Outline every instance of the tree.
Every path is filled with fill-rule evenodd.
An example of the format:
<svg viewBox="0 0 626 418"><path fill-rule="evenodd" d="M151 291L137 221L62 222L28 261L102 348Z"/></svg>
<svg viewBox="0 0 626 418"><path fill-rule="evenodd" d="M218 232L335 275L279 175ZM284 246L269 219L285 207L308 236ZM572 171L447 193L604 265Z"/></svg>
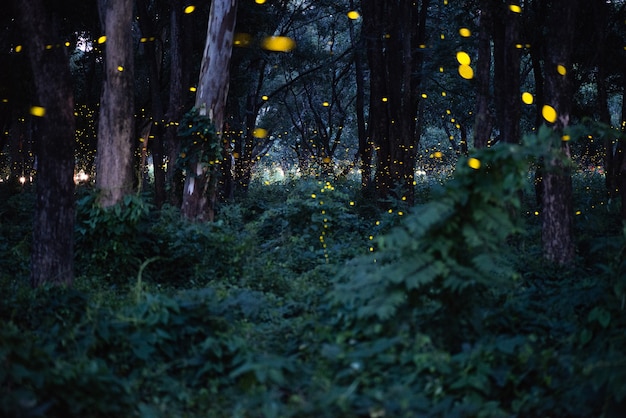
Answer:
<svg viewBox="0 0 626 418"><path fill-rule="evenodd" d="M202 116L206 116L215 128L218 139L221 139L224 119L224 114L229 85L229 68L232 50L237 11L237 0L214 0L211 4L205 49L202 60L195 106ZM217 184L215 164L206 164L201 158L197 158L190 170L187 171L183 193L182 212L186 218L196 220L213 220Z"/></svg>
<svg viewBox="0 0 626 418"><path fill-rule="evenodd" d="M97 173L96 185L100 193L99 202L103 207L110 207L120 202L124 197L132 192L134 183L133 164L134 116L134 86L133 79L134 61L132 36L133 0L99 0L99 9L106 39L105 43L104 66L105 76L100 108L96 169Z"/></svg>
<svg viewBox="0 0 626 418"><path fill-rule="evenodd" d="M552 0L548 9L546 42L542 45L544 52L544 62L545 94L543 102L556 111L556 116L547 118L560 138L563 134L563 129L569 125L572 102L571 77L574 28L579 0ZM542 236L543 250L545 258L560 265L564 265L572 261L576 255L573 239L573 205L571 173L566 161L570 159L570 150L568 141L560 141L558 149L554 149L556 157L545 158L542 182Z"/></svg>
<svg viewBox="0 0 626 418"><path fill-rule="evenodd" d="M401 187L401 195L394 197L403 198L411 205L414 200L414 174L419 133L416 128L424 54L423 46L426 38L426 19L430 0L418 2L406 0L385 1L365 0L362 2L363 14L363 33L367 40L367 54L370 72L370 101L369 124L370 136L375 145L377 157L376 170L374 182L379 200L384 200L394 196L393 188Z"/></svg>
<svg viewBox="0 0 626 418"><path fill-rule="evenodd" d="M36 287L44 284L71 285L73 280L74 188L73 178L74 164L74 103L68 57L63 46L64 42L57 37L59 32L59 22L51 17L42 0L34 0L27 2L14 1L13 5L19 16L23 32L29 35L25 38L34 79L37 106L32 108L31 113L38 117L41 130L36 142L37 168L37 190L36 205L33 226L33 242L31 258L31 284Z"/></svg>

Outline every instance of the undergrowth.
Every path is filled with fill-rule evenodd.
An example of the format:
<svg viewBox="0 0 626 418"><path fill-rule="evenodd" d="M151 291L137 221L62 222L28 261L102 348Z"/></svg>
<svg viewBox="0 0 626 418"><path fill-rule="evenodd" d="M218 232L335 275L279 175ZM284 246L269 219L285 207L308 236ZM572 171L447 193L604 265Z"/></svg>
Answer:
<svg viewBox="0 0 626 418"><path fill-rule="evenodd" d="M398 201L383 212L359 193L357 185L306 179L252 185L248 197L218 207L218 222L207 224L185 222L176 208L153 209L146 196L130 196L117 208L102 210L89 189L77 190L76 277L74 288L27 288L32 191L0 187L0 362L0 416L139 417L502 417L519 416L618 417L626 406L626 363L623 359L626 288L626 230L620 225L616 204L605 199L600 173L581 171L574 175L578 260L565 267L550 266L541 257L538 220L529 171L532 155L527 148L502 146L472 154L481 165L462 157L451 181L417 184L419 206L407 209Z"/></svg>

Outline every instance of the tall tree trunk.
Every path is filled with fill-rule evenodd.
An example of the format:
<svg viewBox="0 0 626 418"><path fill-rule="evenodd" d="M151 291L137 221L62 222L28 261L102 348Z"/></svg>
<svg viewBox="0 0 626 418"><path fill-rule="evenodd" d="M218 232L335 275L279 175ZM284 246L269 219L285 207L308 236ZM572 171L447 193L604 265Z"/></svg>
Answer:
<svg viewBox="0 0 626 418"><path fill-rule="evenodd" d="M156 40L143 43L145 54L149 67L149 83L153 123L152 134L152 154L154 171L155 205L158 209L161 207L165 200L165 178L164 155L164 105L161 96L161 78L159 68L160 57L157 56L157 35L155 26L148 10L148 0L141 0L136 2L139 18L140 27L143 37Z"/></svg>
<svg viewBox="0 0 626 418"><path fill-rule="evenodd" d="M168 166L166 174L166 189L169 189L169 203L180 208L182 201L182 188L183 178L182 171L176 164L180 150L179 143L177 139L177 123L182 117L184 110L184 86L188 84L189 78L187 67L184 60L185 40L184 32L185 28L183 21L184 17L182 13L183 7L183 0L171 0L170 33L170 66L169 99L168 107L166 115L167 123L165 128L164 139L168 162Z"/></svg>
<svg viewBox="0 0 626 418"><path fill-rule="evenodd" d="M425 43L425 26L429 0L418 2L403 0L381 2L373 0L362 1L363 12L363 30L368 42L367 48L370 67L370 136L376 145L377 161L375 183L379 199L383 201L391 197L403 198L411 205L414 200L414 175L417 144L420 136L416 128L424 54L420 50L420 45ZM400 186L400 195L394 196L395 186Z"/></svg>
<svg viewBox="0 0 626 418"><path fill-rule="evenodd" d="M491 116L489 108L490 100L491 41L491 35L493 23L492 10L492 0L481 0L480 7L480 15L478 39L478 54L476 74L476 114L474 130L474 144L475 148L481 148L486 147L489 141L491 133Z"/></svg>
<svg viewBox="0 0 626 418"><path fill-rule="evenodd" d="M234 31L236 22L237 0L213 0L211 4L206 44L202 61L196 99L196 108L204 109L221 137L223 127L225 106L229 87L229 68L232 50ZM216 170L214 166L204 167L201 163L197 163L195 169L195 175L188 175L186 179L183 194L182 212L187 219L202 220L213 220L216 198L217 187Z"/></svg>
<svg viewBox="0 0 626 418"><path fill-rule="evenodd" d="M104 86L101 98L98 134L96 171L96 186L100 193L99 202L103 207L113 206L121 201L125 195L132 193L134 180L133 169L134 115L134 96L133 73L134 61L132 36L131 32L133 17L133 0L99 0L99 8L106 38L105 47Z"/></svg>
<svg viewBox="0 0 626 418"><path fill-rule="evenodd" d="M564 265L572 261L576 255L573 236L573 203L571 174L570 170L562 161L571 157L567 140L563 141L558 150L559 157L544 161L545 167L542 183L542 234L543 252L546 259L559 265ZM558 135L562 135L562 131L569 123L572 97L571 88L571 56L573 49L573 39L576 16L579 0L553 0L548 11L547 27L548 41L545 46L545 103L556 110L558 117L554 125ZM564 76L558 69L562 67L567 71Z"/></svg>
<svg viewBox="0 0 626 418"><path fill-rule="evenodd" d="M37 190L36 205L33 226L33 243L31 259L31 285L36 286L44 284L54 284L71 285L73 280L74 187L73 179L74 163L74 103L68 59L63 48L54 47L48 50L45 45L61 43L56 37L59 22L53 21L47 14L42 0L23 2L15 0L13 4L18 12L25 37L29 57L33 72L38 103L45 110L45 114L32 112L40 116L41 130L36 144L37 166Z"/></svg>
<svg viewBox="0 0 626 418"><path fill-rule="evenodd" d="M498 127L503 142L510 143L518 143L520 139L520 116L521 112L520 91L520 50L517 46L520 41L519 20L521 15L507 9L500 9L494 20L494 91Z"/></svg>

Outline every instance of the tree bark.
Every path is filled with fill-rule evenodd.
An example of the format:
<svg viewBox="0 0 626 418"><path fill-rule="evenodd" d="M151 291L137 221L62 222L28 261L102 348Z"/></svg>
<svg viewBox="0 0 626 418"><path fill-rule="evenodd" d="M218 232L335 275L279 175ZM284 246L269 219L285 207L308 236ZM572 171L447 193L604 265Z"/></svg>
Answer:
<svg viewBox="0 0 626 418"><path fill-rule="evenodd" d="M474 130L474 144L475 148L482 148L486 147L489 141L491 133L491 116L489 108L490 100L490 81L491 59L491 36L493 23L492 10L492 0L481 0L480 7L480 15L478 39L478 53L476 75L476 116Z"/></svg>
<svg viewBox="0 0 626 418"><path fill-rule="evenodd" d="M374 0L366 0L362 2L363 14L363 29L367 42L367 51L370 70L370 106L369 123L370 137L375 145L377 156L376 172L374 181L378 197L381 203L391 197L404 199L411 205L414 200L414 174L419 133L416 128L424 55L421 49L426 37L425 26L429 0L418 2L403 0L381 2ZM396 195L394 188L400 186L400 195Z"/></svg>
<svg viewBox="0 0 626 418"><path fill-rule="evenodd" d="M206 114L215 126L220 138L222 134L225 107L229 86L229 68L232 51L234 31L236 22L237 0L213 0L211 4L206 44L202 61L196 99L196 107L200 109L206 109ZM216 170L214 165L205 167L199 162L195 168L195 175L187 175L183 192L182 213L186 218L196 220L213 220L216 198Z"/></svg>
<svg viewBox="0 0 626 418"><path fill-rule="evenodd" d="M36 205L33 226L33 242L31 260L31 283L33 287L45 284L64 285L71 285L73 281L74 188L73 178L74 164L74 103L68 58L59 39L55 39L58 32L58 23L47 14L42 0L33 0L26 2L13 1L15 8L18 12L27 44L28 53L33 73L37 98L37 105L45 108L45 113L39 120L41 128L36 144L37 166L37 180Z"/></svg>
<svg viewBox="0 0 626 418"><path fill-rule="evenodd" d="M99 0L99 8L106 38L104 60L105 81L101 99L98 132L96 172L96 186L100 193L99 204L105 207L110 207L120 202L124 197L132 192L134 180L133 169L134 115L134 95L133 74L134 60L131 31L133 18L133 0Z"/></svg>
<svg viewBox="0 0 626 418"><path fill-rule="evenodd" d="M569 263L575 258L575 249L573 235L573 205L571 171L562 160L571 158L568 143L564 140L556 151L559 156L545 161L542 183L542 238L544 258L561 266ZM573 41L576 13L580 0L553 0L548 11L547 27L548 41L545 45L545 103L553 107L557 112L558 117L554 127L558 135L562 135L562 131L569 123L572 99L571 86L571 57L573 49ZM567 72L564 76L556 71L559 65L564 67Z"/></svg>

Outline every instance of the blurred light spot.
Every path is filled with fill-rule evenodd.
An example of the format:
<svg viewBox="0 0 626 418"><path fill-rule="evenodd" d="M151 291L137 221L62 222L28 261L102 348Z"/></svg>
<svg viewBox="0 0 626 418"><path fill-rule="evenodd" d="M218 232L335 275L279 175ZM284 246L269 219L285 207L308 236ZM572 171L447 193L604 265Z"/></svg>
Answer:
<svg viewBox="0 0 626 418"><path fill-rule="evenodd" d="M264 39L262 43L262 48L270 51L283 52L288 52L295 48L296 44L294 40L288 37L282 36L271 36Z"/></svg>
<svg viewBox="0 0 626 418"><path fill-rule="evenodd" d="M143 43L147 42L148 39L146 37L142 37L141 39L140 37L140 42Z"/></svg>
<svg viewBox="0 0 626 418"><path fill-rule="evenodd" d="M445 39L445 34L441 33L443 34L440 34L440 39L443 40Z"/></svg>
<svg viewBox="0 0 626 418"><path fill-rule="evenodd" d="M470 55L463 51L460 51L456 53L456 58L460 65L470 65L471 61Z"/></svg>
<svg viewBox="0 0 626 418"><path fill-rule="evenodd" d="M233 43L235 46L244 47L248 46L251 43L252 37L250 34L246 33L235 33L234 36Z"/></svg>
<svg viewBox="0 0 626 418"><path fill-rule="evenodd" d="M120 65L120 66L117 67L117 69L119 72L123 72L124 71L124 67Z"/></svg>
<svg viewBox="0 0 626 418"><path fill-rule="evenodd" d="M329 107L330 106L329 102L326 101L321 104L325 107Z"/></svg>
<svg viewBox="0 0 626 418"><path fill-rule="evenodd" d="M510 5L509 8L509 10L515 13L520 13L522 12L522 8L518 5Z"/></svg>
<svg viewBox="0 0 626 418"><path fill-rule="evenodd" d="M66 47L68 47L72 44L68 41L66 41L65 44Z"/></svg>
<svg viewBox="0 0 626 418"><path fill-rule="evenodd" d="M20 53L21 52L23 48L22 45L17 45L14 49L14 50L16 53Z"/></svg>
<svg viewBox="0 0 626 418"><path fill-rule="evenodd" d="M468 161L468 166L473 169L478 170L481 166L481 161L475 158L470 158Z"/></svg>
<svg viewBox="0 0 626 418"><path fill-rule="evenodd" d="M359 18L360 16L359 12L352 10L347 13L347 17L352 20L355 20Z"/></svg>
<svg viewBox="0 0 626 418"><path fill-rule="evenodd" d="M555 109L552 106L548 105L544 105L542 109L542 115L544 119L550 123L552 123L556 122L557 118L557 113Z"/></svg>
<svg viewBox="0 0 626 418"><path fill-rule="evenodd" d="M266 101L270 98L266 95L264 95L261 97L263 101Z"/></svg>
<svg viewBox="0 0 626 418"><path fill-rule="evenodd" d="M30 109L30 114L34 116L41 117L45 116L46 110L44 107L39 106L32 106Z"/></svg>
<svg viewBox="0 0 626 418"><path fill-rule="evenodd" d="M267 1L265 0L255 0L255 3L259 4L263 4Z"/></svg>
<svg viewBox="0 0 626 418"><path fill-rule="evenodd" d="M461 28L459 31L460 36L463 37L470 37L471 35L471 31L467 28Z"/></svg>
<svg viewBox="0 0 626 418"><path fill-rule="evenodd" d="M458 69L458 71L461 77L468 80L473 78L474 76L474 72L472 68L468 65L460 65Z"/></svg>
<svg viewBox="0 0 626 418"><path fill-rule="evenodd" d="M191 86L189 89L190 92L196 92L197 90L197 88L195 86Z"/></svg>
<svg viewBox="0 0 626 418"><path fill-rule="evenodd" d="M560 75L565 76L567 73L567 69L562 65L558 65L557 67L557 71Z"/></svg>
<svg viewBox="0 0 626 418"><path fill-rule="evenodd" d="M195 7L194 5L190 5L186 7L185 6L184 13L186 14L190 14L194 12L195 11Z"/></svg>
<svg viewBox="0 0 626 418"><path fill-rule="evenodd" d="M561 139L563 140L561 141L569 141L571 139L570 135L563 135Z"/></svg>
<svg viewBox="0 0 626 418"><path fill-rule="evenodd" d="M263 138L267 137L268 133L266 129L262 128L255 128L253 132L253 136L256 138Z"/></svg>
<svg viewBox="0 0 626 418"><path fill-rule="evenodd" d="M383 102L387 102L388 100L388 98L387 97L383 97L382 100Z"/></svg>
<svg viewBox="0 0 626 418"><path fill-rule="evenodd" d="M433 157L439 159L443 157L443 155L441 151L437 151L433 153Z"/></svg>
<svg viewBox="0 0 626 418"><path fill-rule="evenodd" d="M522 95L522 100L524 104L530 105L534 102L534 98L532 94L528 92L524 92Z"/></svg>
<svg viewBox="0 0 626 418"><path fill-rule="evenodd" d="M424 93L420 96L425 99L428 97L426 93Z"/></svg>
<svg viewBox="0 0 626 418"><path fill-rule="evenodd" d="M100 44L101 44L105 43L107 38L106 37L104 34L103 36L101 36L97 39L97 43Z"/></svg>

